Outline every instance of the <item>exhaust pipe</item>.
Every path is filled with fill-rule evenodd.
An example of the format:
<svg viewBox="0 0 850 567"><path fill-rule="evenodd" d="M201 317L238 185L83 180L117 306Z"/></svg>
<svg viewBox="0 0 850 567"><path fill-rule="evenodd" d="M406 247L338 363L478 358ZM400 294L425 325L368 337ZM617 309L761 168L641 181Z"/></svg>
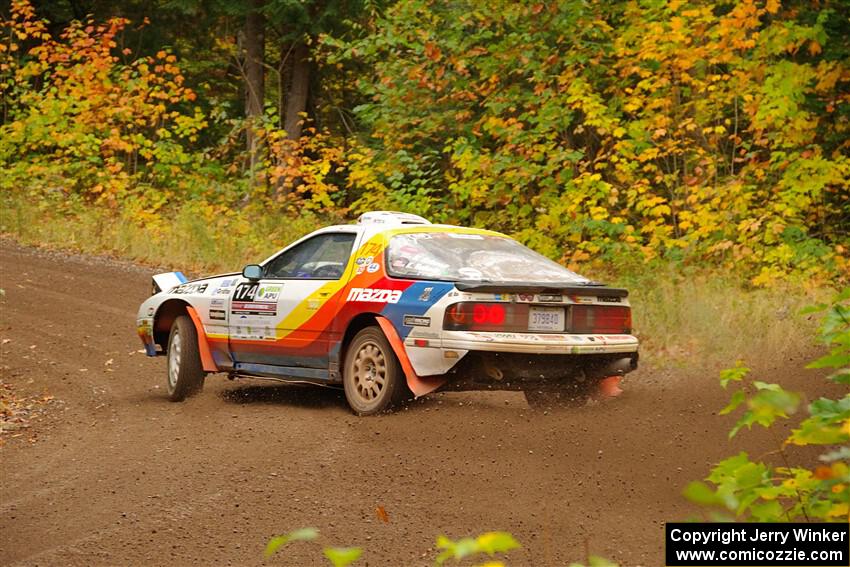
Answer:
<svg viewBox="0 0 850 567"><path fill-rule="evenodd" d="M600 367L596 373L600 376L606 377L615 376L622 376L629 372L633 371L637 366L636 358L629 357L618 359Z"/></svg>

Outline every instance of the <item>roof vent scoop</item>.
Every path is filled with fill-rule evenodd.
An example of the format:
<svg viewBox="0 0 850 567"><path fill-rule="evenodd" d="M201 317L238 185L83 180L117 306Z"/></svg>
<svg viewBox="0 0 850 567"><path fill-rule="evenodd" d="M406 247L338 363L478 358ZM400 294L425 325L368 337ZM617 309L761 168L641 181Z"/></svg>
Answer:
<svg viewBox="0 0 850 567"><path fill-rule="evenodd" d="M358 218L357 223L362 225L373 224L398 225L430 225L431 222L422 217L407 213L388 211L372 211L363 214Z"/></svg>

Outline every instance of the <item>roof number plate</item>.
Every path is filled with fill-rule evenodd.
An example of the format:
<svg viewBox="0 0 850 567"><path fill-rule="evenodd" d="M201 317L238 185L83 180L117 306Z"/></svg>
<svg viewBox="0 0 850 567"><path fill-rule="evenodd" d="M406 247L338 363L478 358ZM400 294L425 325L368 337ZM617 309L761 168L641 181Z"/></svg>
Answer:
<svg viewBox="0 0 850 567"><path fill-rule="evenodd" d="M565 327L565 312L563 308L537 307L530 307L529 312L528 327L529 331L538 331L563 332Z"/></svg>

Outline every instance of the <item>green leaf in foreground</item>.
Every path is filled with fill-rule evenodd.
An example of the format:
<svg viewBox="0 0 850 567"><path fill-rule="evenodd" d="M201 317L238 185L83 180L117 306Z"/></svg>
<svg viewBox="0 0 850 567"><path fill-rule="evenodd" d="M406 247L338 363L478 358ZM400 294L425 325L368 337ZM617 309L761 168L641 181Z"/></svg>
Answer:
<svg viewBox="0 0 850 567"><path fill-rule="evenodd" d="M356 561L362 554L362 548L351 547L349 548L324 548L323 552L326 558L330 560L334 567L346 567Z"/></svg>
<svg viewBox="0 0 850 567"><path fill-rule="evenodd" d="M724 389L731 382L740 382L746 377L750 370L749 368L744 366L742 361L738 360L735 367L722 370L720 374L720 383Z"/></svg>
<svg viewBox="0 0 850 567"><path fill-rule="evenodd" d="M316 539L319 531L314 528L304 528L271 538L268 543L264 552L265 557L269 557L275 553L281 548L293 541L307 541Z"/></svg>
<svg viewBox="0 0 850 567"><path fill-rule="evenodd" d="M522 546L509 532L487 532L475 538L464 538L454 541L444 536L438 536L436 544L437 548L443 550L435 560L436 565L441 565L449 559L460 560L478 553L484 553L491 556L497 553L504 553Z"/></svg>
<svg viewBox="0 0 850 567"><path fill-rule="evenodd" d="M800 398L798 394L786 390L777 384L772 384L754 380L753 385L757 389L757 393L746 400L747 411L741 417L730 432L728 437L733 438L742 427L751 428L755 423L764 427L770 427L777 418L785 418L796 411Z"/></svg>
<svg viewBox="0 0 850 567"><path fill-rule="evenodd" d="M703 482L695 481L691 481L682 493L689 500L697 504L705 506L714 505L722 502L711 488Z"/></svg>

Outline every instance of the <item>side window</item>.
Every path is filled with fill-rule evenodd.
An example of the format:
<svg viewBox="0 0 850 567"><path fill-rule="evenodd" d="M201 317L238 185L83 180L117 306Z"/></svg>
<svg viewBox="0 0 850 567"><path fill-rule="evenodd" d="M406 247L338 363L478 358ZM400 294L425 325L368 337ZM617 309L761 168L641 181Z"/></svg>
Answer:
<svg viewBox="0 0 850 567"><path fill-rule="evenodd" d="M330 233L316 236L282 253L266 265L265 277L270 278L301 279L316 279L335 280L341 277L348 263L356 234L352 233Z"/></svg>

